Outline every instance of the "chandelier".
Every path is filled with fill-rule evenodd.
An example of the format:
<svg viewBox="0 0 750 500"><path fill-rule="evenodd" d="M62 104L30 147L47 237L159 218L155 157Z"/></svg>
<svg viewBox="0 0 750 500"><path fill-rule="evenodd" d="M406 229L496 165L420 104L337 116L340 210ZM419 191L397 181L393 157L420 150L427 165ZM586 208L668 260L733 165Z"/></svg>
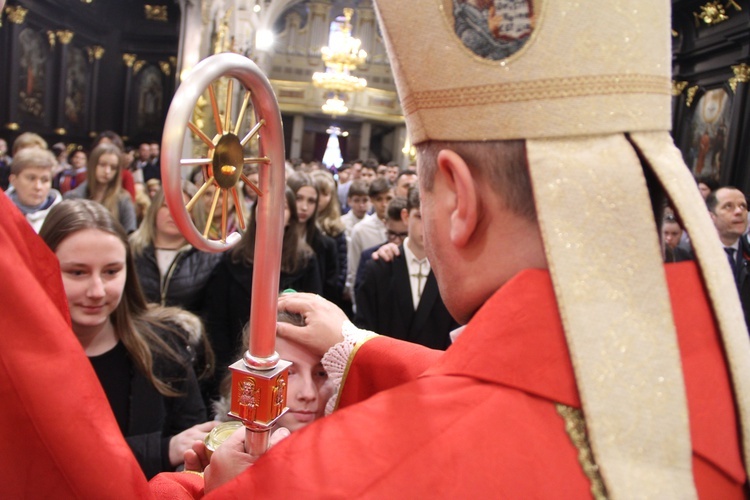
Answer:
<svg viewBox="0 0 750 500"><path fill-rule="evenodd" d="M345 19L339 30L331 33L328 46L322 47L321 51L322 59L326 67L326 72L315 72L312 78L313 86L327 90L326 103L321 107L324 113L334 115L341 115L347 113L348 109L343 99L346 93L360 91L366 87L367 83L365 79L352 76L351 72L364 63L367 56L366 52L360 48L361 44L360 40L351 36L351 18L354 10L346 7L343 12Z"/></svg>

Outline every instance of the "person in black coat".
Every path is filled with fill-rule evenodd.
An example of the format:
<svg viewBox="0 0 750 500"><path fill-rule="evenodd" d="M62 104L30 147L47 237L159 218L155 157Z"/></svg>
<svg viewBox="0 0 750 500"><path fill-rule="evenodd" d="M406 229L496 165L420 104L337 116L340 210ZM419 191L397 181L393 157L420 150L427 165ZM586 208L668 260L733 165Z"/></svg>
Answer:
<svg viewBox="0 0 750 500"><path fill-rule="evenodd" d="M248 321L250 313L256 225L255 206L253 208L247 230L235 248L226 253L212 274L207 287L203 311L209 338L215 354L216 368L211 385L211 393L215 400L219 395L218 386L227 371L227 366L235 361L234 357L242 342L242 328ZM279 291L289 288L302 292L321 293L322 287L317 260L312 250L300 236L294 195L288 187L285 193L286 197L285 228L282 247L281 268Z"/></svg>
<svg viewBox="0 0 750 500"><path fill-rule="evenodd" d="M197 314L201 312L207 283L213 270L221 259L221 254L202 252L189 245L176 226L164 201L164 193L160 190L154 197L138 230L130 236L130 244L134 254L136 270L144 293L149 302L167 306L178 306ZM196 188L189 181L183 181L182 188L186 202L196 194Z"/></svg>
<svg viewBox="0 0 750 500"><path fill-rule="evenodd" d="M338 260L338 275L332 301L340 307L351 318L353 314L350 300L345 300L343 294L347 276L348 264L346 226L341 218L341 210L335 182L330 172L326 170L312 171L311 176L318 190L318 204L316 216L316 224L321 231L335 241Z"/></svg>
<svg viewBox="0 0 750 500"><path fill-rule="evenodd" d="M74 332L97 374L120 428L147 477L166 471L171 471L183 463L185 451L197 440L203 439L216 423L206 421L206 411L193 367L196 342L202 337L200 319L183 310L148 305L140 289L125 231L105 207L90 200L65 200L52 209L40 231L41 237L58 258Z"/></svg>
<svg viewBox="0 0 750 500"><path fill-rule="evenodd" d="M317 227L316 222L319 198L319 191L311 176L303 172L296 172L288 178L287 184L294 193L298 219L302 236L315 253L318 263L321 280L323 287L322 297L335 302L340 299L343 289L340 285L339 260L336 242Z"/></svg>
<svg viewBox="0 0 750 500"><path fill-rule="evenodd" d="M711 218L716 228L720 240L727 254L728 264L733 274L745 317L746 324L750 331L750 244L746 232L748 224L748 204L745 194L737 188L730 186L724 186L708 194L705 201Z"/></svg>
<svg viewBox="0 0 750 500"><path fill-rule="evenodd" d="M446 349L450 344L449 332L459 326L449 313L441 298L435 277L431 270L425 254L418 188L411 188L407 202L407 206L402 212L402 217L408 228L408 236L399 248L399 253L388 263L384 259L370 260L366 263L361 282L356 290L357 310L354 323L359 327L436 349Z"/></svg>

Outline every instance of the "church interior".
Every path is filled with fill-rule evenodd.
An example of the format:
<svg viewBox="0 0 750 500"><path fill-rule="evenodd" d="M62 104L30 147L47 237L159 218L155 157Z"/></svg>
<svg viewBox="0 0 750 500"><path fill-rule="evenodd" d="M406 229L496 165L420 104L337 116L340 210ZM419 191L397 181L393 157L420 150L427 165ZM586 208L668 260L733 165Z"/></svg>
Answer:
<svg viewBox="0 0 750 500"><path fill-rule="evenodd" d="M108 129L119 133L129 145L160 140L169 105L181 81L199 61L213 54L232 51L252 59L268 77L280 105L287 159L322 160L331 134L338 136L342 161L373 157L382 163L394 161L404 168L415 160L371 0L119 0L9 0L2 9L0 33L0 59L5 77L0 82L0 135L10 144L21 131L37 132L49 141L87 147L97 134ZM693 175L711 177L721 184L735 185L747 193L750 187L750 112L750 3L746 0L672 0L673 137ZM211 110L206 98L196 104L196 121ZM345 64L338 64L335 54L346 54Z"/></svg>

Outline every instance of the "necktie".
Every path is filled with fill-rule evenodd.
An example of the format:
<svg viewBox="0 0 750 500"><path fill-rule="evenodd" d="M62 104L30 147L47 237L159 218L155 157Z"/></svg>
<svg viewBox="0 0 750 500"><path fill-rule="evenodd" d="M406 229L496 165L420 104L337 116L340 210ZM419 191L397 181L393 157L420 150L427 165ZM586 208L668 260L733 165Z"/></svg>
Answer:
<svg viewBox="0 0 750 500"><path fill-rule="evenodd" d="M728 260L734 276L735 274L736 276L736 262L734 254L735 254L736 249L727 247L723 248L727 254Z"/></svg>

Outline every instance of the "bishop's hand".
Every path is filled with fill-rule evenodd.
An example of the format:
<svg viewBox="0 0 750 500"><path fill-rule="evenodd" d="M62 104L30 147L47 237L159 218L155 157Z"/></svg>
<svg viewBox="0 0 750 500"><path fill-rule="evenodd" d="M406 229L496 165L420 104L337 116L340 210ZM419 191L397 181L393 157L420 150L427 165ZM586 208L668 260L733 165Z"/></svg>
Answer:
<svg viewBox="0 0 750 500"><path fill-rule="evenodd" d="M278 309L301 315L305 321L305 327L300 327L285 323L277 323L277 332L279 336L303 346L316 355L323 356L331 347L344 340L342 330L344 322L348 320L346 314L334 304L317 295L305 293L296 293L279 296Z"/></svg>

